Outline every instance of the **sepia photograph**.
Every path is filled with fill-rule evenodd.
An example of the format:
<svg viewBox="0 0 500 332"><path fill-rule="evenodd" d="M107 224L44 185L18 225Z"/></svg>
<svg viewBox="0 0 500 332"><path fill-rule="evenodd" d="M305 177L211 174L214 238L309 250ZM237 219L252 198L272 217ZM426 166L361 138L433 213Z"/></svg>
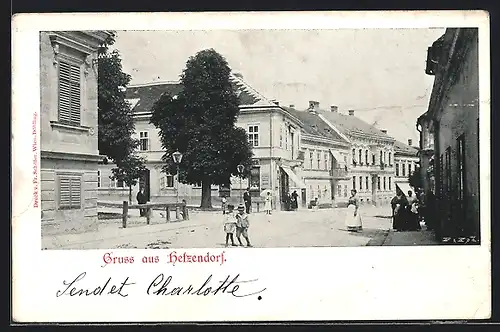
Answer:
<svg viewBox="0 0 500 332"><path fill-rule="evenodd" d="M421 29L238 30L174 31L40 31L40 180L42 249L100 249L123 248L153 249L239 247L320 247L401 246L453 244L480 244L479 193L479 95L478 28L440 28Z"/></svg>

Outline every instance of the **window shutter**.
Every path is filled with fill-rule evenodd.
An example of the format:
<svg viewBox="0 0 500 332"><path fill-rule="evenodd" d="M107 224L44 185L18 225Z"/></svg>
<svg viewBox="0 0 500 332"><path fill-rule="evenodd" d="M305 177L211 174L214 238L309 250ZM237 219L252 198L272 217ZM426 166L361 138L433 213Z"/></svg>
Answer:
<svg viewBox="0 0 500 332"><path fill-rule="evenodd" d="M81 111L81 100L80 77L80 67L77 65L73 65L60 60L59 65L59 122L75 125L80 125Z"/></svg>
<svg viewBox="0 0 500 332"><path fill-rule="evenodd" d="M59 209L81 209L81 178L78 176L60 176L59 181Z"/></svg>

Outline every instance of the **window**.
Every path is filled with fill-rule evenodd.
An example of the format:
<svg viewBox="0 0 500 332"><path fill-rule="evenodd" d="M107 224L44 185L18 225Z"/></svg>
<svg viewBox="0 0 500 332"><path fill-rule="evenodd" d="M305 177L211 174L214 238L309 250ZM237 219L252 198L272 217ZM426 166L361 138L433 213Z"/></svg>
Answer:
<svg viewBox="0 0 500 332"><path fill-rule="evenodd" d="M377 179L377 187L379 191L381 188L381 179L379 176Z"/></svg>
<svg viewBox="0 0 500 332"><path fill-rule="evenodd" d="M313 169L313 152L311 151L309 155L310 163L310 169Z"/></svg>
<svg viewBox="0 0 500 332"><path fill-rule="evenodd" d="M372 165L375 165L376 164L375 155L376 154L372 154Z"/></svg>
<svg viewBox="0 0 500 332"><path fill-rule="evenodd" d="M389 191L392 190L391 188L392 186L391 182L392 184L392 179L390 176L388 179L388 185Z"/></svg>
<svg viewBox="0 0 500 332"><path fill-rule="evenodd" d="M81 88L80 84L81 78L81 71L80 66L68 63L69 62L59 61L59 70L58 75L59 81L58 92L58 116L59 122L72 125L78 126L80 125L81 111Z"/></svg>
<svg viewBox="0 0 500 332"><path fill-rule="evenodd" d="M352 189L355 190L356 188L356 178L357 177L353 176L352 181Z"/></svg>
<svg viewBox="0 0 500 332"><path fill-rule="evenodd" d="M353 165L356 164L356 150L354 149L352 149L352 163Z"/></svg>
<svg viewBox="0 0 500 332"><path fill-rule="evenodd" d="M81 192L82 191L81 184L81 176L77 175L59 175L59 209L81 209Z"/></svg>
<svg viewBox="0 0 500 332"><path fill-rule="evenodd" d="M400 169L399 170L399 165L397 162L395 165L395 174L398 178L399 177Z"/></svg>
<svg viewBox="0 0 500 332"><path fill-rule="evenodd" d="M289 134L287 129L285 127L285 149L288 150L288 134Z"/></svg>
<svg viewBox="0 0 500 332"><path fill-rule="evenodd" d="M403 177L406 176L406 164L403 163L402 166L402 175Z"/></svg>
<svg viewBox="0 0 500 332"><path fill-rule="evenodd" d="M383 189L385 192L386 188L386 178L384 175L383 180Z"/></svg>
<svg viewBox="0 0 500 332"><path fill-rule="evenodd" d="M359 186L360 192L363 188L363 179L361 175L359 178Z"/></svg>
<svg viewBox="0 0 500 332"><path fill-rule="evenodd" d="M362 156L362 149L359 149L359 163L362 164L362 159L363 161Z"/></svg>
<svg viewBox="0 0 500 332"><path fill-rule="evenodd" d="M445 151L445 170L446 174L445 179L445 192L449 200L451 197L451 182L452 184L451 177L451 147L448 147Z"/></svg>
<svg viewBox="0 0 500 332"><path fill-rule="evenodd" d="M149 149L149 136L147 131L141 131L140 134L140 151L148 151Z"/></svg>
<svg viewBox="0 0 500 332"><path fill-rule="evenodd" d="M365 152L365 162L367 166L369 163L369 153L367 149Z"/></svg>
<svg viewBox="0 0 500 332"><path fill-rule="evenodd" d="M325 170L327 170L330 168L328 167L329 161L329 157L328 153L325 153L324 156L324 166Z"/></svg>
<svg viewBox="0 0 500 332"><path fill-rule="evenodd" d="M160 178L160 189L173 188L174 186L174 176L172 175L166 175L161 177Z"/></svg>
<svg viewBox="0 0 500 332"><path fill-rule="evenodd" d="M391 156L391 152L389 152L388 155L388 164L391 165L392 165Z"/></svg>
<svg viewBox="0 0 500 332"><path fill-rule="evenodd" d="M368 175L365 179L366 189L368 192L369 188L369 179Z"/></svg>
<svg viewBox="0 0 500 332"><path fill-rule="evenodd" d="M283 146L283 128L284 127L280 126L280 130L279 143L281 149Z"/></svg>
<svg viewBox="0 0 500 332"><path fill-rule="evenodd" d="M457 174L458 176L457 181L458 181L457 185L457 189L458 199L460 203L463 209L463 203L465 195L465 189L466 191L465 184L466 184L465 180L465 142L464 135L457 138Z"/></svg>
<svg viewBox="0 0 500 332"><path fill-rule="evenodd" d="M408 175L410 176L412 172L412 166L411 161L408 165Z"/></svg>
<svg viewBox="0 0 500 332"><path fill-rule="evenodd" d="M348 195L348 186L346 185L344 185L344 197L347 197Z"/></svg>
<svg viewBox="0 0 500 332"><path fill-rule="evenodd" d="M319 152L317 152L317 169L320 169L321 161L321 153Z"/></svg>
<svg viewBox="0 0 500 332"><path fill-rule="evenodd" d="M97 186L98 188L101 187L101 173L98 169L97 174Z"/></svg>
<svg viewBox="0 0 500 332"><path fill-rule="evenodd" d="M342 185L338 185L337 188L337 193L340 198L342 195Z"/></svg>
<svg viewBox="0 0 500 332"><path fill-rule="evenodd" d="M383 154L383 163L386 164L386 151L384 151Z"/></svg>
<svg viewBox="0 0 500 332"><path fill-rule="evenodd" d="M257 125L252 125L248 127L248 139L251 146L255 147L259 146L259 126ZM287 147L286 147L287 149L289 148Z"/></svg>
<svg viewBox="0 0 500 332"><path fill-rule="evenodd" d="M260 167L258 166L253 166L250 171L250 188L253 190L257 190L259 193L260 191Z"/></svg>
<svg viewBox="0 0 500 332"><path fill-rule="evenodd" d="M110 177L110 181L109 186L111 188L124 188L125 186L123 180L115 180L111 179L111 175Z"/></svg>
<svg viewBox="0 0 500 332"><path fill-rule="evenodd" d="M383 163L383 151L380 151L380 161L379 159L381 166Z"/></svg>
<svg viewBox="0 0 500 332"><path fill-rule="evenodd" d="M119 188L124 188L124 181L122 180L116 180L116 187Z"/></svg>
<svg viewBox="0 0 500 332"><path fill-rule="evenodd" d="M443 179L444 173L444 169L443 154L441 154L439 158L439 196L442 200L444 197L444 183Z"/></svg>

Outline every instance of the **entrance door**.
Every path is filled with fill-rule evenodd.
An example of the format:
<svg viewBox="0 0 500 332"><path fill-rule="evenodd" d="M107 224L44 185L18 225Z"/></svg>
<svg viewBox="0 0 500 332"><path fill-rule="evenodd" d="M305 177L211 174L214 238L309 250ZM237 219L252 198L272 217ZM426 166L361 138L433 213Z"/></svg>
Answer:
<svg viewBox="0 0 500 332"><path fill-rule="evenodd" d="M149 202L151 197L150 194L150 170L148 169L146 169L143 174L139 180L139 188L144 188L144 192L148 202Z"/></svg>
<svg viewBox="0 0 500 332"><path fill-rule="evenodd" d="M289 178L287 174L280 168L280 194L282 203L282 207L284 207L285 198L286 198L289 192Z"/></svg>

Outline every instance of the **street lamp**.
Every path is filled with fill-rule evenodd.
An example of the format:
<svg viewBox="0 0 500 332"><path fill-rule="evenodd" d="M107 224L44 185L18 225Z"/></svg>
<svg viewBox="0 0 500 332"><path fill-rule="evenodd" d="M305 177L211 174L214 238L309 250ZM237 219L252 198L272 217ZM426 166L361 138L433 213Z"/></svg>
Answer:
<svg viewBox="0 0 500 332"><path fill-rule="evenodd" d="M240 164L238 165L237 166L237 170L240 175L240 205L242 202L242 175L244 170L244 166Z"/></svg>
<svg viewBox="0 0 500 332"><path fill-rule="evenodd" d="M172 154L172 155L174 163L177 165L177 203L179 203L179 165L181 162L183 155L178 151L177 151Z"/></svg>

